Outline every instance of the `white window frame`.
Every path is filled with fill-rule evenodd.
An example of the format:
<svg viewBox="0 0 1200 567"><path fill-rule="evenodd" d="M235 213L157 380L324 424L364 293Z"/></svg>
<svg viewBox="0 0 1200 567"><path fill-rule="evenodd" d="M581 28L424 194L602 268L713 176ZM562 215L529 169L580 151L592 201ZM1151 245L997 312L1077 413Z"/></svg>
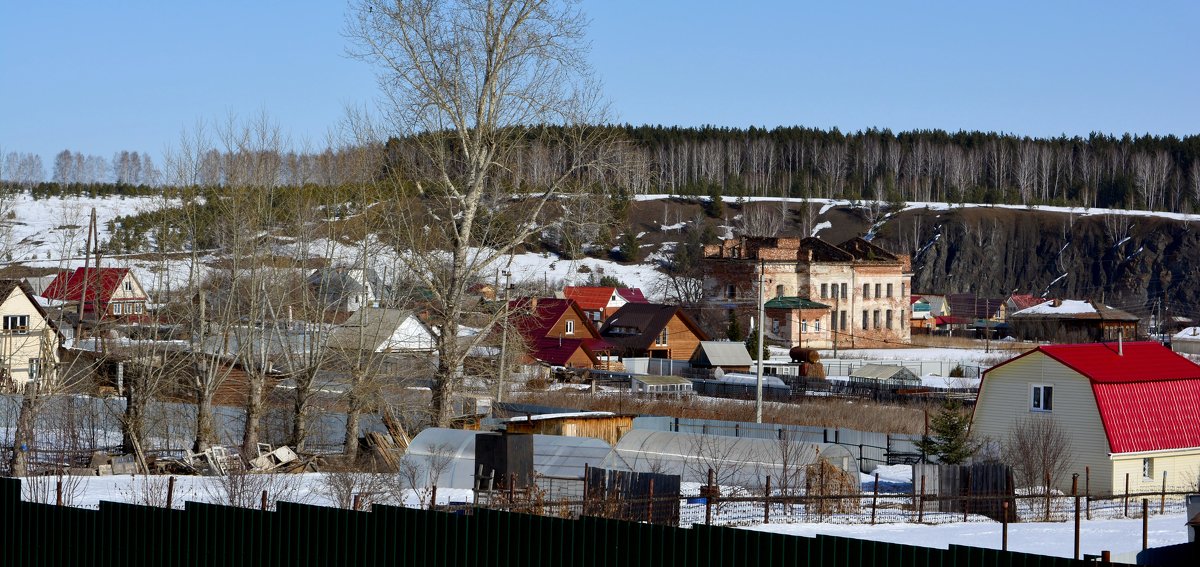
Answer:
<svg viewBox="0 0 1200 567"><path fill-rule="evenodd" d="M143 310L143 304L139 303L134 303L133 306L133 313L136 314L142 314Z"/></svg>
<svg viewBox="0 0 1200 567"><path fill-rule="evenodd" d="M7 315L3 317L3 330L13 334L24 335L29 333L29 315Z"/></svg>
<svg viewBox="0 0 1200 567"><path fill-rule="evenodd" d="M667 346L669 343L669 329L665 326L657 336L656 335L655 344L657 346Z"/></svg>
<svg viewBox="0 0 1200 567"><path fill-rule="evenodd" d="M1144 457L1142 460L1142 465L1143 479L1149 481L1154 480L1154 467L1153 458L1149 457Z"/></svg>
<svg viewBox="0 0 1200 567"><path fill-rule="evenodd" d="M1053 400L1053 384L1030 384L1030 403L1029 407L1031 412L1052 412L1054 403ZM1046 393L1049 392L1049 404L1046 403Z"/></svg>
<svg viewBox="0 0 1200 567"><path fill-rule="evenodd" d="M808 331L808 320L804 319L806 320L801 320L801 330L800 328L801 333L807 333Z"/></svg>
<svg viewBox="0 0 1200 567"><path fill-rule="evenodd" d="M575 335L575 320L567 320L565 323L565 333L568 335Z"/></svg>
<svg viewBox="0 0 1200 567"><path fill-rule="evenodd" d="M123 303L117 302L112 304L112 311L114 315L123 315Z"/></svg>
<svg viewBox="0 0 1200 567"><path fill-rule="evenodd" d="M41 363L41 359L37 358L29 358L28 376L31 381L37 381L40 377Z"/></svg>
<svg viewBox="0 0 1200 567"><path fill-rule="evenodd" d="M132 283L130 280L126 280L123 285L125 291L133 291L133 288Z"/></svg>

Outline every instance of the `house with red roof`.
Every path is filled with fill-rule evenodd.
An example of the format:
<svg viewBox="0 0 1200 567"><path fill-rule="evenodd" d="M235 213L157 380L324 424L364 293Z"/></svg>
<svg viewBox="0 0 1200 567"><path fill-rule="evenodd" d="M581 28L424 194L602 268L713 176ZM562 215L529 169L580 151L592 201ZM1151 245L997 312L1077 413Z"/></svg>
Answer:
<svg viewBox="0 0 1200 567"><path fill-rule="evenodd" d="M592 368L599 364L610 348L580 306L573 299L547 298L523 298L509 302L510 326L516 330L526 346L527 362L570 368Z"/></svg>
<svg viewBox="0 0 1200 567"><path fill-rule="evenodd" d="M147 295L132 271L127 268L88 267L62 272L50 283L41 296L46 298L76 304L83 302L85 318L95 318L98 312L100 319L140 319L146 312Z"/></svg>
<svg viewBox="0 0 1200 567"><path fill-rule="evenodd" d="M589 317L595 326L600 326L610 316L627 303L635 303L644 304L648 302L641 290L636 288L625 288L594 286L565 286L560 297L574 300Z"/></svg>
<svg viewBox="0 0 1200 567"><path fill-rule="evenodd" d="M1087 482L1092 494L1123 494L1127 479L1130 493L1160 491L1165 480L1168 490L1193 486L1200 471L1200 366L1155 342L1100 343L1041 346L985 371L972 421L971 436L995 447L1025 420L1055 420L1070 436L1072 458L1057 483L1059 490L1070 491L1071 473L1079 474L1081 488Z"/></svg>

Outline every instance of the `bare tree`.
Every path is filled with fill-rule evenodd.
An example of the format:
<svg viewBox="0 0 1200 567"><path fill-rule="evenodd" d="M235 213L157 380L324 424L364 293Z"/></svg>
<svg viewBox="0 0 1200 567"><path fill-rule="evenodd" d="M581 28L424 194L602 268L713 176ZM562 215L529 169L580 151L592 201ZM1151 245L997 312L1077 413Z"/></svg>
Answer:
<svg viewBox="0 0 1200 567"><path fill-rule="evenodd" d="M741 218L737 223L737 230L740 234L751 237L773 237L778 235L784 224L785 218L781 211L766 205L747 205L743 207Z"/></svg>
<svg viewBox="0 0 1200 567"><path fill-rule="evenodd" d="M458 329L468 315L467 288L492 272L494 263L541 230L548 223L547 205L568 193L582 194L581 175L611 163L614 152L609 133L585 125L602 120L603 112L583 57L584 17L572 6L543 1L426 0L397 2L362 0L355 5L346 30L355 43L353 55L376 65L396 132L406 136L403 149L393 156L403 168L408 180L394 179L397 197L390 237L410 274L428 290L430 321L437 334L438 367L432 391L434 423L444 426L450 422L452 400L461 386L460 368L475 341L460 341ZM524 184L510 175L521 168L516 161L532 139L554 151L556 167Z"/></svg>
<svg viewBox="0 0 1200 567"><path fill-rule="evenodd" d="M1008 435L1001 443L1001 457L1004 462L1012 467L1017 488L1042 487L1046 492L1066 480L1074 457L1069 431L1053 417L1036 416L1020 419L1015 422Z"/></svg>

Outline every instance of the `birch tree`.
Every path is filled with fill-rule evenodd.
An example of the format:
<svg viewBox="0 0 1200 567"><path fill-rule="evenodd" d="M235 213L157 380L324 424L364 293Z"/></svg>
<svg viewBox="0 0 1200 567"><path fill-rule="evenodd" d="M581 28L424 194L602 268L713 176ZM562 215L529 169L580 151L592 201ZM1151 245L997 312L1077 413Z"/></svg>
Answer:
<svg viewBox="0 0 1200 567"><path fill-rule="evenodd" d="M433 423L442 427L450 423L452 402L462 383L460 369L469 351L483 336L460 342L458 329L469 314L466 289L492 272L494 264L544 228L548 203L582 193L579 177L610 162L614 148L610 133L585 126L603 121L603 111L585 59L584 18L572 2L497 0L361 0L354 5L346 29L353 42L352 55L376 66L392 129L411 149L399 155L406 180L395 179L394 229L389 235L410 274L428 291L429 322L436 332L437 369L432 390ZM516 159L531 139L557 150L557 168L540 184L518 187L504 181L508 173L519 169Z"/></svg>

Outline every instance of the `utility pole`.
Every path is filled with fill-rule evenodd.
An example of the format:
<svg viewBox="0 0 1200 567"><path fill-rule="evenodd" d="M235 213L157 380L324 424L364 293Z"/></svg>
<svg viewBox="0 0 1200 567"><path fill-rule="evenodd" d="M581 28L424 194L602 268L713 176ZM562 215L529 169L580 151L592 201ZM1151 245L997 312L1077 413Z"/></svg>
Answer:
<svg viewBox="0 0 1200 567"><path fill-rule="evenodd" d="M496 403L501 403L503 400L503 393L508 371L507 356L507 348L508 312L510 299L511 279L512 272L506 269L501 273L505 276L504 293L504 309L502 321L502 341L500 355L500 366L498 376L498 386L496 399Z"/></svg>
<svg viewBox="0 0 1200 567"><path fill-rule="evenodd" d="M835 309L832 315L830 327L833 338L833 358L838 358L838 337L842 329L839 325L840 303L840 294L838 290L837 284L833 284L833 296L835 300Z"/></svg>
<svg viewBox="0 0 1200 567"><path fill-rule="evenodd" d="M756 376L756 423L762 423L763 399L764 332L763 328L765 323L764 282L765 262L760 258L758 292L757 356L758 362Z"/></svg>

